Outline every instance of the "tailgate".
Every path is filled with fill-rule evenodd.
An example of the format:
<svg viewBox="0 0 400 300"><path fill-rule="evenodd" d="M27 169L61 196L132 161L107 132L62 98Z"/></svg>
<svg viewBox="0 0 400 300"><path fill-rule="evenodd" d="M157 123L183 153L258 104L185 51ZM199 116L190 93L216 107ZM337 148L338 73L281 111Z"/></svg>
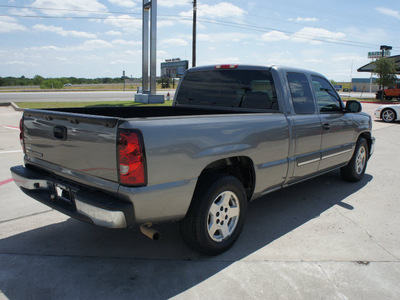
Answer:
<svg viewBox="0 0 400 300"><path fill-rule="evenodd" d="M62 168L64 173L72 171L116 182L118 181L117 166L117 148L116 143L119 118L117 118L60 112L41 110L25 110L24 115L24 138L27 160L34 164L39 165L43 167L50 168L54 165Z"/></svg>

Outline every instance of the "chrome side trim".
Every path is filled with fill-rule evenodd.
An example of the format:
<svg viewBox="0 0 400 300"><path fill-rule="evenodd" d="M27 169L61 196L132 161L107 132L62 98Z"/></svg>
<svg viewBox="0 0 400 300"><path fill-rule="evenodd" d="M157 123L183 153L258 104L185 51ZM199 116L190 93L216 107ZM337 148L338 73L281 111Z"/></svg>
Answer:
<svg viewBox="0 0 400 300"><path fill-rule="evenodd" d="M345 150L338 152L328 155L322 157L322 160L326 159L340 155L347 153L352 151L352 149L348 149L346 150Z"/></svg>
<svg viewBox="0 0 400 300"><path fill-rule="evenodd" d="M317 159L314 159L307 161L299 163L297 163L297 166L300 166L298 167L302 166L316 162L320 161L322 159L318 158L315 158Z"/></svg>

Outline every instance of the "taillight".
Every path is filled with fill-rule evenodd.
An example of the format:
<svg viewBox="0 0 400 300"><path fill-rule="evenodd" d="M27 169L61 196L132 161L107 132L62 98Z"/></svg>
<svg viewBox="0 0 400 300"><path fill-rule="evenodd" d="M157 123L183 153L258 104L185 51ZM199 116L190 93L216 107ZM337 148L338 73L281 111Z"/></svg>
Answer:
<svg viewBox="0 0 400 300"><path fill-rule="evenodd" d="M118 140L118 152L119 174L120 183L124 185L135 186L141 186L146 185L146 169L144 151L143 142L142 137L139 131L132 130L120 130Z"/></svg>
<svg viewBox="0 0 400 300"><path fill-rule="evenodd" d="M20 133L19 137L21 146L23 150L24 154L26 154L25 150L24 139L24 126L23 117L22 117L19 124Z"/></svg>
<svg viewBox="0 0 400 300"><path fill-rule="evenodd" d="M216 64L215 69L236 69L238 66L238 64L224 64L222 65L217 65Z"/></svg>

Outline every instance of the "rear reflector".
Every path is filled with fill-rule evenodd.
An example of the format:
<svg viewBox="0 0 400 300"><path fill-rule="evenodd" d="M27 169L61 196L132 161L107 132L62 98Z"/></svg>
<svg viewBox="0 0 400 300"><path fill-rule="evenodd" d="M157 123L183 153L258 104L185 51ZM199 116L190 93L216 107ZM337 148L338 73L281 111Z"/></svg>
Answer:
<svg viewBox="0 0 400 300"><path fill-rule="evenodd" d="M146 171L144 151L143 142L141 134L139 131L132 130L122 130L119 132L118 143L118 153L119 173L120 183L124 185L133 186L141 186L146 185Z"/></svg>
<svg viewBox="0 0 400 300"><path fill-rule="evenodd" d="M217 65L216 64L215 69L236 69L238 66L238 64L225 64L223 65Z"/></svg>

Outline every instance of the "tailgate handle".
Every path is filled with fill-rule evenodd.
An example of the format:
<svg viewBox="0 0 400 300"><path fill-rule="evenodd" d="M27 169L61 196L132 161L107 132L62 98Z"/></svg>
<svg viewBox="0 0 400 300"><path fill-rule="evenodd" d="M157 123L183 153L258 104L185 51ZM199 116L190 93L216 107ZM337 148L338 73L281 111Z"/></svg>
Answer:
<svg viewBox="0 0 400 300"><path fill-rule="evenodd" d="M62 140L66 140L67 138L67 128L63 126L55 126L53 129L54 137L57 139Z"/></svg>

